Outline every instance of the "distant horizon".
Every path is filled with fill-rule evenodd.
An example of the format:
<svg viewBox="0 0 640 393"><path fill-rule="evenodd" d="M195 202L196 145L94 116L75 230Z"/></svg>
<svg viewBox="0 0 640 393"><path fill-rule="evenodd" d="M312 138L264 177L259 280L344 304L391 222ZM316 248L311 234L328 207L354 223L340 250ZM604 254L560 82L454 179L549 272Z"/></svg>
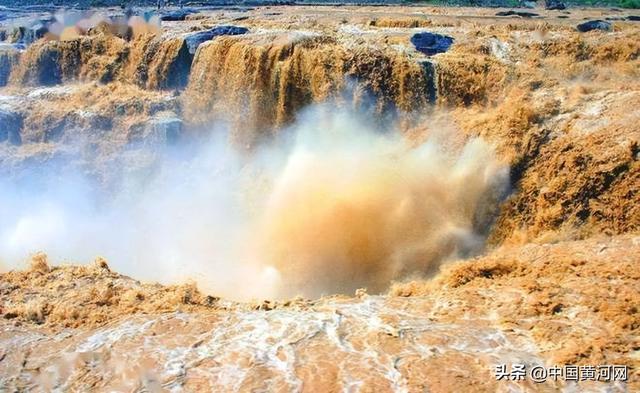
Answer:
<svg viewBox="0 0 640 393"><path fill-rule="evenodd" d="M161 7L165 8L174 7L235 6L287 5L298 4L325 4L329 5L342 4L375 5L383 4L388 5L399 5L403 4L410 5L449 6L490 7L517 8L521 7L544 6L545 1L513 0L341 0L337 1L329 0L248 0L244 1L232 0L139 0L132 1L114 0L0 0L0 7L25 7L38 6L84 8L119 7ZM631 9L640 8L640 0L566 0L561 2L569 6L601 8L615 7Z"/></svg>

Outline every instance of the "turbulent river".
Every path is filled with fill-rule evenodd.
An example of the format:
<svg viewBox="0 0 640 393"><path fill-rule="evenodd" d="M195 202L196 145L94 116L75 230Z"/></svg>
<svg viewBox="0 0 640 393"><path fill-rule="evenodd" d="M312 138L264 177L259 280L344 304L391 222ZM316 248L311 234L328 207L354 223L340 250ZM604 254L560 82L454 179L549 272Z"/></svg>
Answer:
<svg viewBox="0 0 640 393"><path fill-rule="evenodd" d="M535 10L534 15L485 8L329 6L220 7L216 8L60 10L52 6L0 9L0 391L458 392L631 391L640 387L638 284L640 213L640 30L632 14L620 9ZM562 377L536 381L529 375L500 375L501 365L515 370L615 367L627 374L573 381Z"/></svg>

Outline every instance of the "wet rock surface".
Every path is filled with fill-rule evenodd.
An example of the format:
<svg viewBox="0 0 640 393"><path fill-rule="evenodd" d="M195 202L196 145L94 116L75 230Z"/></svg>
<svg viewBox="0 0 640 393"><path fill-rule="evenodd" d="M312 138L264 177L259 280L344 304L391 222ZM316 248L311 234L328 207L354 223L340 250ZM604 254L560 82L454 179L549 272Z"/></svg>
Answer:
<svg viewBox="0 0 640 393"><path fill-rule="evenodd" d="M0 87L7 85L12 69L13 71L14 66L18 64L20 55L20 51L15 45L5 44L0 43Z"/></svg>
<svg viewBox="0 0 640 393"><path fill-rule="evenodd" d="M576 27L578 31L583 32L587 32L595 30L606 31L610 31L612 27L610 22L605 21L601 20L591 20L593 21L588 21L580 24Z"/></svg>
<svg viewBox="0 0 640 393"><path fill-rule="evenodd" d="M178 9L180 10L169 11L163 12L159 18L163 21L184 21L188 15L190 15L195 13L198 11L187 9Z"/></svg>
<svg viewBox="0 0 640 393"><path fill-rule="evenodd" d="M509 16L515 16L523 18L528 18L539 17L540 15L535 13L519 11L510 10L508 11L503 11L496 13L496 16L504 17Z"/></svg>
<svg viewBox="0 0 640 393"><path fill-rule="evenodd" d="M248 29L244 27L233 26L229 25L230 26L219 26L209 30L199 32L192 34L186 36L185 40L189 49L189 53L193 55L196 51L199 46L203 43L211 40L218 36L233 35L240 35L248 33Z"/></svg>
<svg viewBox="0 0 640 393"><path fill-rule="evenodd" d="M19 145L21 142L21 133L23 124L23 120L21 116L17 113L5 110L0 108L0 143L6 142L13 145Z"/></svg>
<svg viewBox="0 0 640 393"><path fill-rule="evenodd" d="M546 0L545 3L545 9L550 10L562 10L566 9L566 7L565 3L559 0Z"/></svg>
<svg viewBox="0 0 640 393"><path fill-rule="evenodd" d="M411 43L415 46L416 50L428 55L433 55L446 52L450 48L454 41L453 37L427 32L413 34L411 38Z"/></svg>

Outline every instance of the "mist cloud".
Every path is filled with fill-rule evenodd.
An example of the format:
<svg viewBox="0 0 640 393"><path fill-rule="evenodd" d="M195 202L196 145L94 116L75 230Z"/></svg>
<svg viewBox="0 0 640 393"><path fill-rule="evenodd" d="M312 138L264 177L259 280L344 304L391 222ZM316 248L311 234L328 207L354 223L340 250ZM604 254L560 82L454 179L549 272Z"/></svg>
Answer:
<svg viewBox="0 0 640 393"><path fill-rule="evenodd" d="M491 147L477 138L454 152L434 138L414 147L395 130L380 130L353 114L326 105L309 109L292 128L250 154L233 148L220 130L187 159L182 155L168 154L152 174L128 175L115 190L100 190L84 177L55 170L58 174L47 186L32 187L6 182L0 190L0 260L7 268L16 267L31 253L44 250L54 262L88 262L100 254L117 271L139 279L173 283L192 279L206 292L240 300L264 297L317 296L330 293L352 293L355 288L367 287L372 291L383 291L392 279L430 272L448 258L475 253L482 248L487 222L507 185L507 170L495 161Z"/></svg>

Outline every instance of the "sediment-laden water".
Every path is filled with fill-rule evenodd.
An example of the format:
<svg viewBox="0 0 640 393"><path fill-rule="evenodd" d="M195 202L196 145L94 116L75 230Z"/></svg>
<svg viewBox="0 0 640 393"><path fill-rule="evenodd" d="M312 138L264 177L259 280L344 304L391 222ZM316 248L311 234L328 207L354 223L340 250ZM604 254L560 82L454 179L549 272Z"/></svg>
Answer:
<svg viewBox="0 0 640 393"><path fill-rule="evenodd" d="M7 20L0 19L0 232L0 386L9 390L422 391L626 391L637 386L637 276L639 212L640 32L628 12L611 9L538 10L527 18L496 16L497 10L480 8L285 6L188 10L184 15L111 9L60 12L56 15L7 11ZM617 364L631 366L627 383L497 381L493 369L500 363L532 366ZM586 19L605 19L594 32L575 27Z"/></svg>

